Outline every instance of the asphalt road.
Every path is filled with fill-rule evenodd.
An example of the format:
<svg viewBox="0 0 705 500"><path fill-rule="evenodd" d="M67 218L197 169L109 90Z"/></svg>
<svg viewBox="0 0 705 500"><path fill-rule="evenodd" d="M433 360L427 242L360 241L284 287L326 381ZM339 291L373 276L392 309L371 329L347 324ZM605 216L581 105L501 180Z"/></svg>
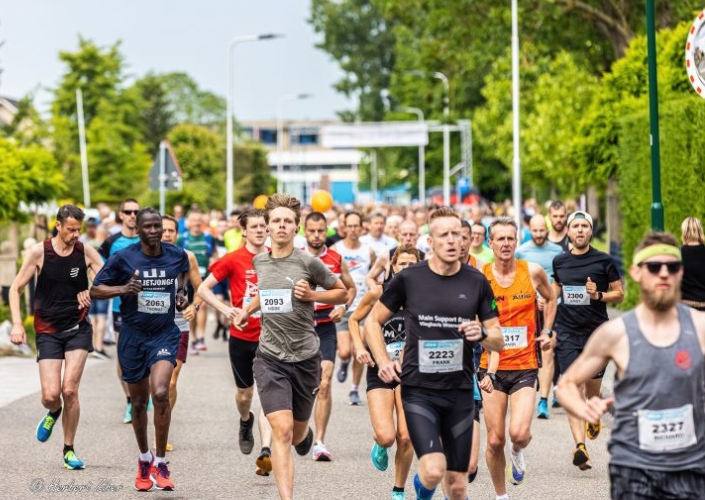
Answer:
<svg viewBox="0 0 705 500"><path fill-rule="evenodd" d="M4 457L4 478L0 487L0 499L50 499L65 498L98 499L160 498L198 500L215 499L253 500L278 498L273 477L256 476L254 462L259 445L259 436L252 455L242 456L237 445L238 418L234 400L235 385L231 375L225 342L208 339L209 350L198 356L189 356L179 383L179 399L173 415L170 440L175 450L167 454L176 488L173 492L137 493L133 487L138 452L131 426L123 424L124 401L115 373L115 362L93 360L86 369L81 388L82 415L76 443L77 454L86 464L86 470L70 471L62 467L62 430L59 424L49 442L39 443L35 437L35 429L44 412L37 389L25 389L28 395L0 407L0 448ZM347 405L348 385L335 382L333 410L326 443L333 456L331 463L318 463L295 454L296 480L294 497L307 500L352 499L389 499L393 480L392 461L389 470L381 474L372 467L369 457L372 435L367 406L353 407ZM525 453L528 470L525 482L519 486L509 485L510 498L544 500L565 498L575 500L609 500L606 443L610 435L607 428L595 442L587 443L594 469L581 473L571 462L573 446L564 410L552 410L550 420L533 420L533 440ZM0 384L7 393L21 386L2 375L11 371L15 379L38 380L37 364L31 359L10 362L0 357ZM468 486L468 498L494 500L494 494L484 461L484 435L477 481ZM414 499L412 479L417 466L415 462L406 486L407 498ZM438 490L433 499L444 499Z"/></svg>

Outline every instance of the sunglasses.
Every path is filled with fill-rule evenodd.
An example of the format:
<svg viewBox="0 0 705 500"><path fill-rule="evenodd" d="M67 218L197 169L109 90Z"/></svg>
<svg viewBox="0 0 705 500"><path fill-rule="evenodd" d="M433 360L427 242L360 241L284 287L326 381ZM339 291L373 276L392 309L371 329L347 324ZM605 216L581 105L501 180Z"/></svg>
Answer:
<svg viewBox="0 0 705 500"><path fill-rule="evenodd" d="M122 213L126 215L135 215L137 214L139 210L122 210Z"/></svg>
<svg viewBox="0 0 705 500"><path fill-rule="evenodd" d="M665 262L654 261L639 263L639 267L645 266L647 268L648 272L654 275L658 275L664 265L665 265L669 274L673 275L678 273L683 267L683 263L679 261Z"/></svg>

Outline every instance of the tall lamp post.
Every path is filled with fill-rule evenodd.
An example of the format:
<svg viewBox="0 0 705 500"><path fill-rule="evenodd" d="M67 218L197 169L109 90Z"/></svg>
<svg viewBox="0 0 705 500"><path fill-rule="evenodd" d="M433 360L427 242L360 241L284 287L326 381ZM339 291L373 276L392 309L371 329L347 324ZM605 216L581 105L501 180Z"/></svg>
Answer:
<svg viewBox="0 0 705 500"><path fill-rule="evenodd" d="M277 102L276 116L277 122L277 134L276 138L277 152L277 192L282 192L283 184L282 176L283 174L283 162L282 158L283 150L283 121L281 117L281 109L283 104L287 102L312 98L313 94L304 93L299 94L288 94L281 96Z"/></svg>
<svg viewBox="0 0 705 500"><path fill-rule="evenodd" d="M512 85L513 129L513 202L515 213L515 219L518 227L522 228L522 205L521 182L520 138L520 86L519 63L519 44L518 21L518 9L517 0L512 0L511 4L512 8L512 34L511 38L512 58Z"/></svg>
<svg viewBox="0 0 705 500"><path fill-rule="evenodd" d="M647 0L646 5L647 33L648 75L650 122L650 135L652 182L651 226L654 231L664 231L664 209L661 198L660 151L657 76L655 15L654 0Z"/></svg>
<svg viewBox="0 0 705 500"><path fill-rule="evenodd" d="M233 186L234 182L233 163L233 121L234 82L233 57L234 47L240 43L267 40L284 37L280 34L265 33L267 34L237 36L229 41L227 49L227 82L228 86L227 93L226 150L226 210L229 215L233 208Z"/></svg>
<svg viewBox="0 0 705 500"><path fill-rule="evenodd" d="M425 204L426 195L425 182L425 146L421 143L418 148L418 175L419 189L418 193L419 201L423 204ZM414 107L398 107L397 110L403 112L416 114L419 122L421 123L425 122L424 114L421 109Z"/></svg>

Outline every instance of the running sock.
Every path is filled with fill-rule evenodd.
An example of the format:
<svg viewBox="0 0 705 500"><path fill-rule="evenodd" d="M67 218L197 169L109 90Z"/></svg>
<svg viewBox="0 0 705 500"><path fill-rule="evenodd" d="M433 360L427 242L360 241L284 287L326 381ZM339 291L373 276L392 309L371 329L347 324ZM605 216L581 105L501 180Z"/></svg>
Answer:
<svg viewBox="0 0 705 500"><path fill-rule="evenodd" d="M74 451L75 453L74 446L72 445L68 445L64 444L63 452L63 456L64 455L70 451Z"/></svg>
<svg viewBox="0 0 705 500"><path fill-rule="evenodd" d="M271 452L270 447L262 447L261 449L261 453L265 452L265 451L271 455Z"/></svg>
<svg viewBox="0 0 705 500"><path fill-rule="evenodd" d="M131 397L128 396L127 398L126 396L127 404L131 404Z"/></svg>
<svg viewBox="0 0 705 500"><path fill-rule="evenodd" d="M585 444L586 443L580 442L578 443L576 443L576 448L578 448L582 445L584 448Z"/></svg>
<svg viewBox="0 0 705 500"><path fill-rule="evenodd" d="M62 412L62 406L60 406L59 409L53 412L49 411L50 416L56 420L58 419Z"/></svg>
<svg viewBox="0 0 705 500"><path fill-rule="evenodd" d="M404 492L404 487L400 487L394 486L392 491L395 492Z"/></svg>
<svg viewBox="0 0 705 500"><path fill-rule="evenodd" d="M356 392L358 392L358 386L356 385L351 385L351 389L349 390Z"/></svg>
<svg viewBox="0 0 705 500"><path fill-rule="evenodd" d="M540 402L546 403L547 405L547 398L542 398L544 397L540 398Z"/></svg>
<svg viewBox="0 0 705 500"><path fill-rule="evenodd" d="M166 461L165 457L155 457L154 464L155 467L162 463L166 462Z"/></svg>
<svg viewBox="0 0 705 500"><path fill-rule="evenodd" d="M521 452L521 450L517 451L514 450L514 444L511 448L511 453L513 457L517 457Z"/></svg>
<svg viewBox="0 0 705 500"><path fill-rule="evenodd" d="M145 462L151 462L153 458L151 451L147 451L149 452L139 454L139 460Z"/></svg>
<svg viewBox="0 0 705 500"><path fill-rule="evenodd" d="M506 494L500 495L496 495L496 500L509 500L509 498L508 494L504 493Z"/></svg>

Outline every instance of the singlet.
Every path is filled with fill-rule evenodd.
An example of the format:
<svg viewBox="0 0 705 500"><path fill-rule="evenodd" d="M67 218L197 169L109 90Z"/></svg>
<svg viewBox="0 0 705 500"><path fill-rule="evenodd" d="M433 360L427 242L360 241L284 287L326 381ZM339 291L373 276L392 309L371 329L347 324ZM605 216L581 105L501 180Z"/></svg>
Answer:
<svg viewBox="0 0 705 500"><path fill-rule="evenodd" d="M486 264L483 268L482 272L488 280L493 291L499 312L499 317L501 329L506 347L500 352L500 360L498 370L527 370L538 369L539 363L536 342L536 336L537 324L536 319L537 309L536 305L537 297L535 289L531 279L528 262L516 259L516 273L513 283L508 287L502 287L495 278L492 269L492 264ZM480 368L486 369L488 365L488 356L486 351L481 355Z"/></svg>
<svg viewBox="0 0 705 500"><path fill-rule="evenodd" d="M38 276L34 302L34 327L37 334L56 333L72 329L85 319L88 313L88 308L79 309L78 305L77 294L88 289L88 276L83 243L76 241L70 254L66 256L59 256L54 249L51 239L46 239L43 244L44 256L41 272Z"/></svg>
<svg viewBox="0 0 705 500"><path fill-rule="evenodd" d="M346 248L344 240L339 242L335 245L334 250L340 255L347 265L351 276L357 288L357 292L354 300L349 309L350 312L354 312L368 289L366 282L366 277L371 268L372 264L370 257L370 248L364 244L360 244L360 248L354 249Z"/></svg>
<svg viewBox="0 0 705 500"><path fill-rule="evenodd" d="M198 236L193 235L187 231L181 235L179 242L179 246L192 252L196 258L198 265L198 270L201 278L205 279L208 274L208 266L215 247L212 235L204 233Z"/></svg>
<svg viewBox="0 0 705 500"><path fill-rule="evenodd" d="M303 250L311 255L320 259L326 266L329 270L339 278L341 275L341 267L342 257L338 253L331 249L324 247L323 252L317 256L308 251L308 245ZM316 325L324 323L328 323L332 322L330 315L335 306L330 304L325 304L316 302L314 305L314 320ZM323 291L326 289L318 285L315 291Z"/></svg>
<svg viewBox="0 0 705 500"><path fill-rule="evenodd" d="M553 241L547 238L548 241L561 247L564 252L568 252L570 249L570 241L567 232L566 233L560 241Z"/></svg>
<svg viewBox="0 0 705 500"><path fill-rule="evenodd" d="M258 294L258 279L253 263L254 255L244 246L239 249L226 255L210 266L209 270L218 281L229 280L231 300L234 307L241 308L246 307ZM260 313L255 313L248 318L248 323L242 330L238 330L234 326L230 325L230 336L243 340L258 343L260 334Z"/></svg>
<svg viewBox="0 0 705 500"><path fill-rule="evenodd" d="M369 234L360 237L359 241L373 250L377 256L381 255L391 250L396 249L398 243L395 239L383 234L378 238L374 238Z"/></svg>
<svg viewBox="0 0 705 500"><path fill-rule="evenodd" d="M667 347L655 347L644 337L635 313L631 311L622 316L629 344L629 360L621 378L614 380L614 422L609 447L611 464L640 469L666 471L679 471L694 469L705 470L705 393L703 388L705 383L703 355L690 311L686 306L677 305L680 335L674 343Z"/></svg>

